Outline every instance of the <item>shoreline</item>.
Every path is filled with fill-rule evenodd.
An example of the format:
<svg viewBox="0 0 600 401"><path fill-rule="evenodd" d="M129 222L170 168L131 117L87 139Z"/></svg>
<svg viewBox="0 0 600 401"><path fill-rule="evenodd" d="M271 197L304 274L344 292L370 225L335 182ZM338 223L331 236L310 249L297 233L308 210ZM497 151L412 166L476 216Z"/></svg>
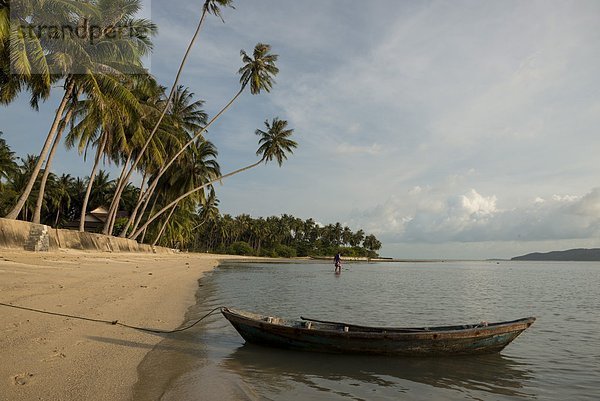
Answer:
<svg viewBox="0 0 600 401"><path fill-rule="evenodd" d="M59 313L120 322L131 325L163 330L175 329L183 323L188 308L195 303L198 280L225 260L249 259L253 258L224 255L184 253L180 254L111 253L65 250L37 253L0 248L0 302ZM84 400L130 400L134 386L138 379L137 367L143 359L165 336L135 330L120 326L49 315L0 306L0 401L22 401L36 399Z"/></svg>

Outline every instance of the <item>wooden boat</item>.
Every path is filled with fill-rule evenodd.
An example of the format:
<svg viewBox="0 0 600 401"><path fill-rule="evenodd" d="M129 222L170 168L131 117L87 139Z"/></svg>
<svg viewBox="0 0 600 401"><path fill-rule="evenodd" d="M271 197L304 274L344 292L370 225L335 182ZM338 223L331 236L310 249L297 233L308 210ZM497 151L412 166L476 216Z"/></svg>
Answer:
<svg viewBox="0 0 600 401"><path fill-rule="evenodd" d="M224 316L247 342L262 345L307 351L341 353L384 354L407 356L435 356L495 353L500 351L525 330L533 324L536 318L530 317L512 321L451 326L407 328L362 326L340 322L323 321L301 317L301 320L288 320L277 317L262 315L223 307L221 311Z"/></svg>

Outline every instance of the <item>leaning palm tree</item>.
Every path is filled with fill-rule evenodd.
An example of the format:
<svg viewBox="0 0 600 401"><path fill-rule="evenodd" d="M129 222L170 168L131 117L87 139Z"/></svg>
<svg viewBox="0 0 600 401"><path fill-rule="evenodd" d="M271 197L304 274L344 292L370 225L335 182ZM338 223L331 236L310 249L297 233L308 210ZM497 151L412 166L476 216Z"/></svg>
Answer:
<svg viewBox="0 0 600 401"><path fill-rule="evenodd" d="M151 42L146 33L154 34L156 27L151 22L144 19L133 19L140 8L139 0L97 0L94 4L97 9L97 15L90 17L90 22L85 15L82 20L84 25L112 27L116 30L123 26L138 30L141 34L125 35L116 39L112 35L104 34L90 43L84 42L85 53L81 54L78 46L76 51L70 46L59 47L56 58L71 57L75 54L85 58L83 62L68 64L70 73L67 78L75 82L73 103L77 103L77 97L83 92L95 103L108 111L109 116L129 120L137 118L139 106L137 100L127 84L132 80L128 74L142 72L141 59L151 49ZM41 181L33 222L39 224L45 186L51 163L65 127L70 120L73 113L73 105L67 111L55 136L54 143L46 161L46 171ZM114 104L121 102L123 107ZM81 45L76 42L71 45ZM69 45L68 40L64 44Z"/></svg>
<svg viewBox="0 0 600 401"><path fill-rule="evenodd" d="M40 171L55 137L67 105L74 94L80 91L97 101L113 96L121 97L125 101L135 103L135 99L127 90L123 84L123 77L128 74L143 73L142 59L151 49L150 37L156 33L156 26L147 20L133 18L141 8L140 0L99 0L92 2L54 1L40 2L49 8L50 12L44 7L24 7L21 15L22 23L34 28L42 25L79 27L104 26L103 34L91 41L86 35L82 38L66 35L58 41L50 35L42 38L36 54L43 54L49 62L50 75L64 77L64 94L41 152L38 163L35 168L36 173ZM7 218L16 218L29 196L34 183L33 176L14 207L8 214ZM130 35L114 35L116 28L130 27ZM68 11L58 14L53 12L54 3L58 3ZM23 0L22 4L30 4L33 0ZM11 34L11 47L14 38Z"/></svg>
<svg viewBox="0 0 600 401"><path fill-rule="evenodd" d="M108 156L125 152L133 145L136 128L141 131L141 127L154 111L151 105L153 96L158 96L162 89L151 76L145 74L140 76L132 76L127 84L136 99L135 108L131 109L118 98L108 97L99 102L91 98L78 101L75 108L75 117L73 118L71 130L66 139L67 148L77 146L79 153L83 153L85 158L90 147L96 147L93 165L83 203L81 213L79 231L85 231L85 217L88 202L101 159ZM120 160L118 156L112 159L116 162Z"/></svg>
<svg viewBox="0 0 600 401"><path fill-rule="evenodd" d="M39 1L31 0L22 0L18 1L5 1L0 17L0 103L7 104L15 99L19 93L25 90L31 92L31 106L37 109L39 100L48 98L50 94L51 84L64 77L64 72L58 72L62 63L50 43L58 41L48 35L40 34L31 34L47 24L54 26L72 26L74 15L90 15L95 13L96 7L88 2L70 2L58 0ZM32 190L37 174L40 170L52 143L64 111L74 88L69 81L65 81L65 92L35 167L36 174L32 175L15 207L7 214L6 218L16 218ZM10 18L7 16L10 8Z"/></svg>
<svg viewBox="0 0 600 401"><path fill-rule="evenodd" d="M206 125L207 115L203 109L204 101L200 100L194 101L194 94L187 88L183 86L179 86L175 92L168 114L163 122L165 131L181 134L183 140L181 143L188 142L191 137ZM139 223L151 197L144 197L145 193L141 193L140 198L120 236L124 236L128 229L133 224L133 231ZM157 171L158 178L153 180L157 184L166 170L160 165ZM183 145L179 144L175 149L182 147ZM139 211L143 202L144 207ZM172 159L171 154L167 158Z"/></svg>
<svg viewBox="0 0 600 401"><path fill-rule="evenodd" d="M109 218L103 232L105 233L109 229L112 222L111 216L115 215L118 208L118 200L125 186L129 181L134 171L136 170L152 140L159 129L162 122L168 111L172 99L175 94L182 73L192 49L198 37L205 20L207 14L212 14L219 17L224 22L221 12L221 7L229 7L233 8L233 0L205 0L199 22L180 63L175 79L161 113L144 145L132 164L122 183L117 187L114 199L109 209Z"/></svg>
<svg viewBox="0 0 600 401"><path fill-rule="evenodd" d="M65 116L61 121L59 126L51 148L47 158L45 168L40 183L37 200L32 222L39 225L41 218L42 207L44 200L44 196L46 184L51 172L51 168L52 162L57 150L64 132L68 123L72 117L74 109L74 105L71 105L68 109ZM73 94L73 104L76 100L78 94Z"/></svg>
<svg viewBox="0 0 600 401"><path fill-rule="evenodd" d="M274 83L274 78L280 70L275 66L278 56L271 53L271 46L267 44L259 43L254 47L253 57L250 57L243 49L240 53L244 64L237 73L241 74L240 83L240 89L228 103L201 129L172 157L170 161L163 166L152 183L150 183L135 210L134 214L137 213L139 207L143 204L142 210L139 215L143 214L154 191L161 177L165 172L186 149L194 143L221 115L227 111L249 85L252 95L259 94L264 90L269 93Z"/></svg>
<svg viewBox="0 0 600 401"><path fill-rule="evenodd" d="M180 158L176 164L164 175L157 195L160 199L159 205L163 205L182 194L221 175L220 169L217 159L218 152L212 143L203 139L198 144L194 144L189 150L184 157ZM163 226L156 237L154 245L159 239L174 213L178 205L182 205L182 211L189 214L189 210L193 210L198 203L204 202L204 192L201 191L185 199L186 205L183 200L175 204L167 217L164 221Z"/></svg>
<svg viewBox="0 0 600 401"><path fill-rule="evenodd" d="M229 173L221 176L187 192L180 196L160 210L148 219L149 220L129 237L133 239L137 238L142 232L149 225L161 215L170 209L181 200L184 199L209 186L224 179L256 167L260 164L275 160L280 167L287 158L287 154L292 154L294 149L297 147L297 143L289 138L293 133L293 129L287 129L287 121L274 118L270 124L268 120L264 122L268 131L258 129L255 131L256 135L260 136L258 149L256 155L262 157L257 162Z"/></svg>
<svg viewBox="0 0 600 401"><path fill-rule="evenodd" d="M52 83L61 78L61 74L56 74L53 55L48 46L47 36L42 33L43 26L50 23L54 26L65 26L61 23L68 20L73 14L94 14L95 7L87 2L79 2L59 0L48 0L44 1L34 0L2 0L0 4L0 103L7 104L15 100L19 93L27 90L31 95L30 103L36 110L39 100L45 100L49 97Z"/></svg>

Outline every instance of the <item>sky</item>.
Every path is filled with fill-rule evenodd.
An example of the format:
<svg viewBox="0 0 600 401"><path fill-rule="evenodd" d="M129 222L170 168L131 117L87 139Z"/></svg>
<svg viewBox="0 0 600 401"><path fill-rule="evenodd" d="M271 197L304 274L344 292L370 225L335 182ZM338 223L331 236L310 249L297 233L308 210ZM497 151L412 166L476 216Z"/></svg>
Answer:
<svg viewBox="0 0 600 401"><path fill-rule="evenodd" d="M286 213L305 219L311 217L324 224L338 222L376 235L384 243L380 255L408 259L468 259L507 258L531 252L600 246L600 45L600 1L534 1L266 0L238 0L234 9L223 10L224 21L209 17L180 81L206 102L206 111L213 116L239 89L240 48L250 53L256 43L268 43L279 57L277 82L270 94L244 94L212 128L206 137L218 146L221 168L225 172L256 162L257 137L253 132L274 116L288 121L299 147L281 169L272 163L225 180L217 189L221 213L267 216ZM148 67L164 85L170 85L200 15L201 0L144 1L144 13L160 26ZM0 128L10 146L20 155L39 152L59 100L57 94L35 112L28 108L26 97L0 110ZM91 168L75 151L62 150L53 169L85 177Z"/></svg>

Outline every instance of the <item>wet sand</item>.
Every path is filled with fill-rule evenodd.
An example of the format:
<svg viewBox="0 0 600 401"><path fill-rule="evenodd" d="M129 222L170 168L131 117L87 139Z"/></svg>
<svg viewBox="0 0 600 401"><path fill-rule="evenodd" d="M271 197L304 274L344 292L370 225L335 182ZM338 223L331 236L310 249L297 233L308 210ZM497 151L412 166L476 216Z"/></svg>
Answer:
<svg viewBox="0 0 600 401"><path fill-rule="evenodd" d="M0 249L0 302L66 314L125 323L131 325L166 330L174 329L182 323L187 308L194 303L198 279L216 266L224 255L194 254L153 254L64 251L36 253ZM0 401L37 400L129 400L132 395L132 389L137 379L137 366L148 352L163 339L163 335L142 332L119 326L36 313L0 305Z"/></svg>

